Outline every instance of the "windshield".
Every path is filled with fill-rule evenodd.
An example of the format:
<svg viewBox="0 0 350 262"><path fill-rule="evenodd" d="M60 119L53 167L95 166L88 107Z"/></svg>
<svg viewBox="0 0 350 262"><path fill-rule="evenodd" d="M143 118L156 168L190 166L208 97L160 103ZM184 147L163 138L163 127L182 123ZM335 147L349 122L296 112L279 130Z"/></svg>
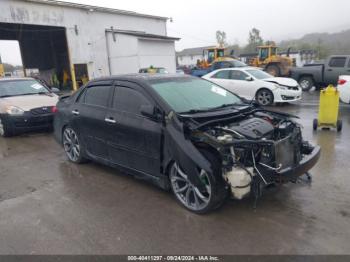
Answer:
<svg viewBox="0 0 350 262"><path fill-rule="evenodd" d="M241 104L242 100L232 93L206 80L193 78L173 78L171 79L164 79L151 81L151 86L170 106L175 112L181 113L199 110L208 110L230 104Z"/></svg>
<svg viewBox="0 0 350 262"><path fill-rule="evenodd" d="M245 67L248 66L244 63L240 61L236 60L233 61L234 67Z"/></svg>
<svg viewBox="0 0 350 262"><path fill-rule="evenodd" d="M255 78L260 80L262 79L273 78L273 76L261 70L246 70L246 72L247 72L253 76Z"/></svg>
<svg viewBox="0 0 350 262"><path fill-rule="evenodd" d="M43 85L38 82L34 80L12 80L10 81L6 81L0 82L0 97L9 97L14 96L29 95L34 94L49 93L49 92Z"/></svg>

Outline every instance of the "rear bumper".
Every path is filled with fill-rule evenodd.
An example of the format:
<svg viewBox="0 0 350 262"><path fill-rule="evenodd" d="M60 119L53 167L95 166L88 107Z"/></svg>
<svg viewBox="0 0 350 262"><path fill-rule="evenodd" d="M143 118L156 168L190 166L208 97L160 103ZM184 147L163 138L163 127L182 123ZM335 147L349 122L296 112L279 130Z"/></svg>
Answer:
<svg viewBox="0 0 350 262"><path fill-rule="evenodd" d="M308 155L304 156L304 157L297 166L291 167L286 168L278 171L276 171L277 178L279 182L287 182L292 181L296 179L300 176L306 173L312 168L315 166L319 159L320 158L321 150L320 146L315 146L312 152Z"/></svg>

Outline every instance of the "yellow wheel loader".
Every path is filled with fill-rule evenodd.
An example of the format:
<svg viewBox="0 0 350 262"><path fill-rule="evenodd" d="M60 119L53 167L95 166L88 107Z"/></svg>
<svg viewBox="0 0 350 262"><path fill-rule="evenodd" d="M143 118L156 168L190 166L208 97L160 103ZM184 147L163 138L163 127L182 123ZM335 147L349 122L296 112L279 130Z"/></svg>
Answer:
<svg viewBox="0 0 350 262"><path fill-rule="evenodd" d="M293 60L289 57L289 53L290 49L288 49L287 56L285 57L281 56L277 54L277 47L273 45L268 45L264 46L259 46L258 49L258 56L251 60L249 64L252 66L263 68L265 71L272 75L277 77L280 76L289 76L291 67L293 66Z"/></svg>

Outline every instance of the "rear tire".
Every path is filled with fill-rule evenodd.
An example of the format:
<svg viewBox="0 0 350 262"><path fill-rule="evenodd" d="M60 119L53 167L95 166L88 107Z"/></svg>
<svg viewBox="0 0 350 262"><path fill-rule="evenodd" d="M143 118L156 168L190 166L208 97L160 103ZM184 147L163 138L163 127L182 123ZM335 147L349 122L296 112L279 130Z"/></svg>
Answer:
<svg viewBox="0 0 350 262"><path fill-rule="evenodd" d="M313 121L313 129L315 132L318 128L318 121L319 120L315 119Z"/></svg>
<svg viewBox="0 0 350 262"><path fill-rule="evenodd" d="M3 137L10 137L14 135L14 132L12 128L5 119L0 117L0 136Z"/></svg>
<svg viewBox="0 0 350 262"><path fill-rule="evenodd" d="M257 101L259 105L263 106L267 106L272 105L274 101L274 97L272 92L269 90L265 88L258 90L257 94L256 95L256 101Z"/></svg>
<svg viewBox="0 0 350 262"><path fill-rule="evenodd" d="M275 77L279 77L281 75L280 70L280 68L276 65L268 65L266 68L266 72L270 74Z"/></svg>
<svg viewBox="0 0 350 262"><path fill-rule="evenodd" d="M337 123L337 131L340 132L342 131L342 125L343 127L342 122L342 120L338 120Z"/></svg>
<svg viewBox="0 0 350 262"><path fill-rule="evenodd" d="M298 80L300 86L303 91L309 91L315 84L313 78L309 76L304 76L300 78L299 81Z"/></svg>

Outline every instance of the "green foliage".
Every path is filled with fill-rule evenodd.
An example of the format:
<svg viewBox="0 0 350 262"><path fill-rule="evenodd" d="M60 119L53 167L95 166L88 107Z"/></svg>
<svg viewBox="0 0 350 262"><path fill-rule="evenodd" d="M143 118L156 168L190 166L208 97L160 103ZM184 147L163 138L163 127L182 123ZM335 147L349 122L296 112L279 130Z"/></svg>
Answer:
<svg viewBox="0 0 350 262"><path fill-rule="evenodd" d="M346 30L341 32L329 34L330 33L316 33L308 34L299 39L289 40L276 43L280 51L286 51L290 46L294 51L305 50L315 50L317 53L318 59L324 59L331 55L339 55L350 54L350 30ZM235 50L235 55L239 55L241 53L255 53L257 46L265 44L267 45L275 43L270 40L264 41L261 36L261 32L256 28L254 28L249 32L248 43L246 46L242 47L235 45L230 48Z"/></svg>
<svg viewBox="0 0 350 262"><path fill-rule="evenodd" d="M264 41L260 34L260 30L256 29L258 28L253 28L249 33L248 42L247 46L244 49L244 51L249 53L254 52L256 52L257 47L264 44Z"/></svg>
<svg viewBox="0 0 350 262"><path fill-rule="evenodd" d="M12 65L7 63L3 63L4 68L5 72L13 72L15 69L16 68Z"/></svg>
<svg viewBox="0 0 350 262"><path fill-rule="evenodd" d="M5 72L14 72L16 70L21 70L24 68L21 66L17 66L19 65L15 66L14 65L7 63L3 63L4 68Z"/></svg>

